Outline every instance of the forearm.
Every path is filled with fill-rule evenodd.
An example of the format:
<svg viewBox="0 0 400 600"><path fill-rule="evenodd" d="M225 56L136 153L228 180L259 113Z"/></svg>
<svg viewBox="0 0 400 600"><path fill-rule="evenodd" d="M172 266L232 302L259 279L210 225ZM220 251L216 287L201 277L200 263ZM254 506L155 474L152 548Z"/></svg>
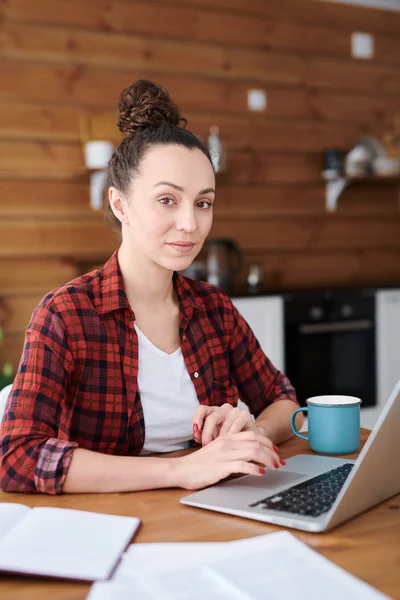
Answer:
<svg viewBox="0 0 400 600"><path fill-rule="evenodd" d="M291 415L299 406L292 401L283 399L275 402L263 410L255 421L255 423L260 429L263 434L276 444L280 443L290 438L294 435L291 428ZM295 418L296 427L300 429L304 420L301 412Z"/></svg>
<svg viewBox="0 0 400 600"><path fill-rule="evenodd" d="M171 458L119 456L102 454L84 449L78 448L73 453L72 458L64 484L62 492L71 493L92 493L125 492L170 487L175 487L173 463L175 459Z"/></svg>

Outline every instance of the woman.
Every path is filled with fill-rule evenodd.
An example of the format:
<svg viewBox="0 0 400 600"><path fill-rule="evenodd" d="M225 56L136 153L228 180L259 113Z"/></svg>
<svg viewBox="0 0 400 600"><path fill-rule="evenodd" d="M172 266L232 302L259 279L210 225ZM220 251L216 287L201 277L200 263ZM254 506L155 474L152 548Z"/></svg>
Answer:
<svg viewBox="0 0 400 600"><path fill-rule="evenodd" d="M166 92L149 81L139 80L123 91L119 103L119 129L126 135L110 161L107 212L121 233L122 244L103 268L84 275L48 294L36 308L27 330L23 353L0 430L1 486L3 490L57 494L63 492L119 492L178 486L189 490L208 486L234 473L260 475L265 472L259 465L275 469L284 463L275 444L291 436L290 417L297 406L294 390L285 376L275 369L260 348L252 332L223 291L207 283L186 278L176 272L186 269L198 254L211 227L215 189L215 177L208 152L201 142L180 124L180 112ZM197 451L181 457L147 457L147 453L166 452L189 446L193 438L200 446ZM239 395L255 417L236 407Z"/></svg>

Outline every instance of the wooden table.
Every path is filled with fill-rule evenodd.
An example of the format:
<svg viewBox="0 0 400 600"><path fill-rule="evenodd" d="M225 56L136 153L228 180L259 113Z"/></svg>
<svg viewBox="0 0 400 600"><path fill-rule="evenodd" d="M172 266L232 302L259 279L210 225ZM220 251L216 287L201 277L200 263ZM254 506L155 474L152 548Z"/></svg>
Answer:
<svg viewBox="0 0 400 600"><path fill-rule="evenodd" d="M140 517L143 526L135 540L139 542L229 541L269 533L283 528L264 523L181 505L179 499L190 492L177 489L115 494L84 494L53 497L42 495L12 494L0 493L0 501L21 503L31 506L53 506ZM342 525L328 533L306 533L290 530L303 542L338 565L396 600L400 600L400 494ZM27 599L32 600L83 600L88 592L90 585L4 575L0 577L0 599L5 600ZM311 453L306 442L297 437L281 445L281 455L285 458L301 453ZM362 430L362 446L369 435L369 431ZM347 458L356 458L355 454Z"/></svg>

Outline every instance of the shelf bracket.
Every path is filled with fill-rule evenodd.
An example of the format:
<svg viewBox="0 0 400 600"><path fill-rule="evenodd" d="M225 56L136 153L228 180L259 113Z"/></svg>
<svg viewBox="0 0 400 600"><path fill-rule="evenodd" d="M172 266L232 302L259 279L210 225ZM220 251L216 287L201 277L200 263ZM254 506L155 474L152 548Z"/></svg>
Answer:
<svg viewBox="0 0 400 600"><path fill-rule="evenodd" d="M331 181L327 181L326 186L326 207L327 211L332 212L336 211L337 205L338 200L340 196L349 183L347 179L343 177Z"/></svg>

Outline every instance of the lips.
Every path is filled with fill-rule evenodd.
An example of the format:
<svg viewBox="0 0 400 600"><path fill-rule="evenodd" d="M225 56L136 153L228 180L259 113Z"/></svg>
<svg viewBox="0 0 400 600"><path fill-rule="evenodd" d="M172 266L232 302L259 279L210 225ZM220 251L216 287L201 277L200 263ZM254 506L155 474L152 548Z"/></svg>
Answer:
<svg viewBox="0 0 400 600"><path fill-rule="evenodd" d="M172 242L168 244L170 245L186 247L191 247L195 244L194 243L186 242Z"/></svg>
<svg viewBox="0 0 400 600"><path fill-rule="evenodd" d="M194 243L186 242L171 242L173 243L168 243L169 246L181 252L188 252L193 249L193 248L195 244Z"/></svg>

